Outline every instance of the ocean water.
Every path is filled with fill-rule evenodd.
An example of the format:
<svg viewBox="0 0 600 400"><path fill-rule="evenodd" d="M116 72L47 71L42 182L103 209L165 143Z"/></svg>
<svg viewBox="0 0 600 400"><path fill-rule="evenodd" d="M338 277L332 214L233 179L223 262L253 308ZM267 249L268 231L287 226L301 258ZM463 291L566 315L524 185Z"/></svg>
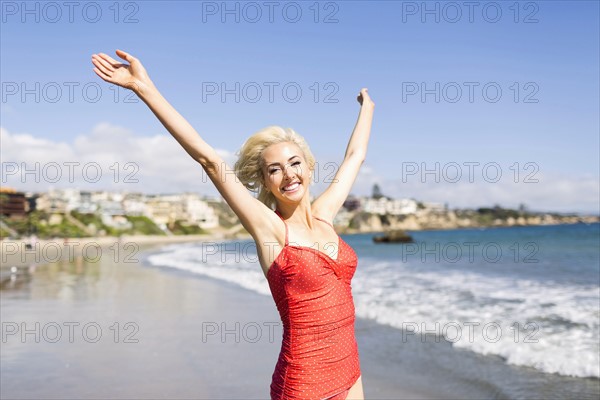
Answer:
<svg viewBox="0 0 600 400"><path fill-rule="evenodd" d="M577 386L584 382L581 396L597 394L600 375L600 224L569 225L410 232L416 242L409 244L374 244L371 234L341 236L357 253L360 262L352 283L357 316L374 322L380 326L399 330L407 341L425 336L441 340L458 354L465 351L529 371L535 371L541 385L563 377ZM166 247L148 257L148 262L155 266L179 269L229 282L270 297L268 284L258 264L255 245L252 241L227 241L218 243L180 244Z"/></svg>

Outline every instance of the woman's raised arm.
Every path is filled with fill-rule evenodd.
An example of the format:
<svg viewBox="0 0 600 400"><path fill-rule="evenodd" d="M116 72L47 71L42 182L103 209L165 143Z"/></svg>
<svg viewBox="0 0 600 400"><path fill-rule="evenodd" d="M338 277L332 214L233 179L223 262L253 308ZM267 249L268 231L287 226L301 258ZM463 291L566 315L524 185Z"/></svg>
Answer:
<svg viewBox="0 0 600 400"><path fill-rule="evenodd" d="M111 57L103 53L92 55L92 62L95 66L94 71L99 77L106 81L131 90L147 105L164 126L194 160L200 163L218 190L239 218L246 230L256 238L257 230L270 228L265 222L265 215L273 214L269 208L252 196L242 183L237 179L235 173L222 159L213 148L204 141L195 130L167 101L161 94L151 80L142 64L138 59L123 51L117 49L116 54L128 62L128 65L115 60Z"/></svg>
<svg viewBox="0 0 600 400"><path fill-rule="evenodd" d="M164 98L150 79L145 69L139 60L131 55L120 50L116 50L117 55L129 62L129 65L121 63L103 53L92 56L92 62L96 66L95 70L96 74L106 81L132 90L151 110L164 126L194 160L205 166L209 159L213 158L214 149L204 142L195 130Z"/></svg>
<svg viewBox="0 0 600 400"><path fill-rule="evenodd" d="M313 209L322 218L331 222L346 199L351 189L362 164L366 157L367 150L371 129L374 109L375 105L368 94L368 89L362 88L357 98L361 107L357 121L347 146L344 158L332 182L329 186L313 203Z"/></svg>

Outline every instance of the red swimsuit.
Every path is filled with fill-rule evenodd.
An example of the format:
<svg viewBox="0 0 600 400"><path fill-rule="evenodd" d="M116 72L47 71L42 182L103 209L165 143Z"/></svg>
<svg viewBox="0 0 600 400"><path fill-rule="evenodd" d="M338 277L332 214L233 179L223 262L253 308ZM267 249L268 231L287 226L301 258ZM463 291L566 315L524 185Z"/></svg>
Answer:
<svg viewBox="0 0 600 400"><path fill-rule="evenodd" d="M282 218L286 228L285 245L267 272L267 279L283 324L283 342L270 387L272 399L345 399L349 390L361 375L358 351L354 330L355 312L350 283L359 262L353 249L338 236L338 255L336 261L320 250L304 246L291 245L288 241L288 228Z"/></svg>

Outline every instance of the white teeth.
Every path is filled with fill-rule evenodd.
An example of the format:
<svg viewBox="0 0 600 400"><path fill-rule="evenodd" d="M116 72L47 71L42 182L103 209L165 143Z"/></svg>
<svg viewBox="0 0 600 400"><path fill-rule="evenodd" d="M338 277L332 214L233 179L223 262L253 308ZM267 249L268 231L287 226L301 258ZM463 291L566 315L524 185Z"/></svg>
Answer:
<svg viewBox="0 0 600 400"><path fill-rule="evenodd" d="M285 189L282 190L288 191L296 189L299 185L299 183L297 182L295 183L294 183L283 188Z"/></svg>

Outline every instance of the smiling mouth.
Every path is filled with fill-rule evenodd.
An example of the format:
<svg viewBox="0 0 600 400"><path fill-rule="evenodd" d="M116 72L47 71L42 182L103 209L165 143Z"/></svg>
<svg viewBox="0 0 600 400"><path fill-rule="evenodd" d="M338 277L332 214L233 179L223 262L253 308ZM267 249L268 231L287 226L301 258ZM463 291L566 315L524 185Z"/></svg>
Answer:
<svg viewBox="0 0 600 400"><path fill-rule="evenodd" d="M288 185L281 189L284 191L293 191L297 189L300 185L300 182L295 182L293 183Z"/></svg>

